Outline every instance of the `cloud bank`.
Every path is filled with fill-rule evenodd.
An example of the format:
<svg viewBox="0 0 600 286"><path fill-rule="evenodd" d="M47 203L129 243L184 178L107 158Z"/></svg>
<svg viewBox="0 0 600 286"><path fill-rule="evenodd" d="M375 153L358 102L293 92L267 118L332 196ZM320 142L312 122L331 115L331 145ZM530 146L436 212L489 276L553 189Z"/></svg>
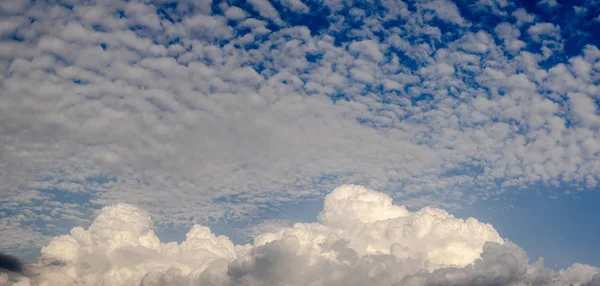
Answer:
<svg viewBox="0 0 600 286"><path fill-rule="evenodd" d="M87 229L76 227L69 234L53 238L42 250L42 254L35 266L38 275L15 282L4 282L8 285L57 285L275 285L572 285L597 285L600 280L600 269L589 265L575 264L566 269L555 271L545 268L541 259L531 264L525 252L515 244L502 238L491 225L469 218L465 220L454 217L442 209L427 207L415 212L407 211L404 206L393 204L390 196L356 185L342 185L326 196L324 207L315 223L299 223L275 232L259 234L252 245L234 245L226 236L216 236L206 227L194 225L182 243L162 243L153 232L150 216L139 208L126 204L105 207Z"/></svg>
<svg viewBox="0 0 600 286"><path fill-rule="evenodd" d="M559 197L598 186L600 163L600 52L594 31L600 31L600 22L593 20L600 12L592 0L581 4L578 14L566 4L543 0L536 8L551 15L533 14L518 2L483 0L470 5L446 0L316 1L312 0L192 1L0 1L0 248L5 249L33 248L76 225L88 225L103 206L126 202L149 211L157 227L178 227L218 220L251 220L291 203L322 199L327 191L343 183L356 183L380 190L414 208L435 204L445 208L458 207L536 186L553 188L551 196Z"/></svg>

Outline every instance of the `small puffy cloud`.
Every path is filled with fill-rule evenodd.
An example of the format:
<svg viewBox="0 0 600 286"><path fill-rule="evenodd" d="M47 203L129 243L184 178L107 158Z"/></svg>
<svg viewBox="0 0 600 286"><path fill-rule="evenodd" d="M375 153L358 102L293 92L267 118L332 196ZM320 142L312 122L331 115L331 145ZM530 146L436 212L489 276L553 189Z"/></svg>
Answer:
<svg viewBox="0 0 600 286"><path fill-rule="evenodd" d="M438 19L460 26L467 26L470 24L461 16L457 6L453 2L446 0L435 0L431 1L425 1L421 4L423 8L428 10L432 10Z"/></svg>
<svg viewBox="0 0 600 286"><path fill-rule="evenodd" d="M545 22L543 23L538 23L528 28L527 32L531 36L533 40L539 42L543 36L546 37L555 39L559 39L560 37L560 27L557 25L551 23Z"/></svg>
<svg viewBox="0 0 600 286"><path fill-rule="evenodd" d="M476 34L470 33L465 34L459 41L460 42L459 47L464 50L468 52L481 54L489 51L495 46L494 39L490 35L483 31L478 31Z"/></svg>
<svg viewBox="0 0 600 286"><path fill-rule="evenodd" d="M560 4L555 0L540 0L537 4L537 6L539 6L548 10L551 10L560 6Z"/></svg>
<svg viewBox="0 0 600 286"><path fill-rule="evenodd" d="M239 21L244 19L247 17L247 13L242 9L238 7L234 6L229 6L225 12L225 17L230 20Z"/></svg>
<svg viewBox="0 0 600 286"><path fill-rule="evenodd" d="M479 10L483 10L484 11L489 10L493 13L500 16L506 16L507 14L506 9L509 4L510 3L506 0L479 0L474 4L473 5L474 7Z"/></svg>
<svg viewBox="0 0 600 286"><path fill-rule="evenodd" d="M193 37L208 39L228 39L233 37L233 29L226 24L226 19L222 17L216 16L211 16L200 14L198 14L186 19L182 22L183 26L187 35Z"/></svg>
<svg viewBox="0 0 600 286"><path fill-rule="evenodd" d="M591 63L585 60L584 58L580 57L574 57L569 60L571 69L572 71L576 76L584 81L588 81L591 79L592 67Z"/></svg>
<svg viewBox="0 0 600 286"><path fill-rule="evenodd" d="M259 14L261 16L272 21L276 24L279 25L283 25L284 23L280 17L278 12L272 5L268 0L250 0L248 1L252 6Z"/></svg>
<svg viewBox="0 0 600 286"><path fill-rule="evenodd" d="M505 47L510 51L515 52L521 50L527 44L519 39L521 34L519 29L506 22L504 22L497 25L494 30L498 37L503 40Z"/></svg>
<svg viewBox="0 0 600 286"><path fill-rule="evenodd" d="M446 63L438 63L436 64L431 65L421 68L419 71L420 74L425 77L439 78L440 77L449 76L455 73L456 70L453 66Z"/></svg>
<svg viewBox="0 0 600 286"><path fill-rule="evenodd" d="M281 3L286 7L295 12L302 13L306 13L310 12L310 8L306 5L300 0L281 0Z"/></svg>
<svg viewBox="0 0 600 286"><path fill-rule="evenodd" d="M369 84L374 84L376 79L375 78L373 73L369 69L365 69L360 67L355 67L350 70L350 74L352 79L357 80L357 81Z"/></svg>
<svg viewBox="0 0 600 286"><path fill-rule="evenodd" d="M587 15L588 9L587 7L581 6L573 6L573 9L576 15L582 17Z"/></svg>
<svg viewBox="0 0 600 286"><path fill-rule="evenodd" d="M352 42L349 46L349 50L352 52L375 61L381 61L383 58L383 54L380 50L380 46L377 42L370 40L361 40L363 41Z"/></svg>
<svg viewBox="0 0 600 286"><path fill-rule="evenodd" d="M565 269L558 270L560 277L558 280L560 283L560 285L580 285L585 286L600 285L598 282L600 282L600 273L598 273L598 268L583 264L576 263L571 266Z"/></svg>
<svg viewBox="0 0 600 286"><path fill-rule="evenodd" d="M592 98L586 94L582 93L568 93L569 101L572 106L572 111L573 115L583 126L591 128L596 128L600 127L600 116L598 116L597 111L596 104Z"/></svg>
<svg viewBox="0 0 600 286"><path fill-rule="evenodd" d="M211 4L212 6L212 1L210 0L194 0L193 3L193 7L199 12L204 14L209 15L212 13L212 9Z"/></svg>
<svg viewBox="0 0 600 286"><path fill-rule="evenodd" d="M458 219L441 209L427 207L415 212L409 212L402 206L393 204L390 196L356 185L344 185L337 188L325 198L325 205L319 216L319 223L298 223L291 227L283 227L257 236L253 245L234 245L226 236L216 236L206 227L194 225L183 242L161 242L153 231L150 216L141 210L126 204L105 207L87 230L77 226L69 234L53 238L42 250L41 256L32 267L37 274L31 277L15 277L12 282L6 275L0 276L4 285L68 286L73 285L250 285L513 285L596 285L600 269L588 265L578 264L557 272L544 268L542 260L530 265L528 256L519 246L501 238L492 226L472 218Z"/></svg>
<svg viewBox="0 0 600 286"><path fill-rule="evenodd" d="M153 5L149 5L140 3L129 3L125 9L126 16L131 24L134 25L144 26L152 29L157 30L161 28L160 17L156 13L156 9Z"/></svg>
<svg viewBox="0 0 600 286"><path fill-rule="evenodd" d="M526 23L531 23L535 21L535 16L531 14L530 14L523 8L519 8L512 13L512 15L517 21L516 25L519 26Z"/></svg>

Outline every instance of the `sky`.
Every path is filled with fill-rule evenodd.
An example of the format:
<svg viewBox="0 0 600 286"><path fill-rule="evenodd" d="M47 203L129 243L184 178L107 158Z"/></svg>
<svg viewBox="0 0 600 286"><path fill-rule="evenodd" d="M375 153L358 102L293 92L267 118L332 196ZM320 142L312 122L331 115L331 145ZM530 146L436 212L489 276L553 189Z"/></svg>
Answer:
<svg viewBox="0 0 600 286"><path fill-rule="evenodd" d="M21 285L59 285L56 277L68 276L63 285L309 285L365 285L600 285L600 268L600 209L600 113L600 1L422 0L418 1L274 0L222 1L38 1L6 0L0 6L0 251L28 260L39 275L24 278L0 274L0 282Z"/></svg>

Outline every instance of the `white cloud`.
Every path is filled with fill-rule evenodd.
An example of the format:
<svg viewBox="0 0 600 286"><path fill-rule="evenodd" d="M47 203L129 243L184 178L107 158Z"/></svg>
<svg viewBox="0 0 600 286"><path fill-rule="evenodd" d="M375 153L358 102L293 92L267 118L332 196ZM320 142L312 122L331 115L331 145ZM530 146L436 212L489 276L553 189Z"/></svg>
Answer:
<svg viewBox="0 0 600 286"><path fill-rule="evenodd" d="M295 12L302 13L308 13L310 12L310 8L304 4L301 0L281 0L281 3L286 7L290 9Z"/></svg>
<svg viewBox="0 0 600 286"><path fill-rule="evenodd" d="M383 59L383 54L380 50L380 46L377 42L369 40L365 40L361 41L353 42L348 46L350 51L366 57L378 62Z"/></svg>
<svg viewBox="0 0 600 286"><path fill-rule="evenodd" d="M461 26L468 25L467 21L461 16L459 11L456 5L452 2L445 0L434 0L432 1L425 1L421 4L423 8L434 11L436 16L441 20Z"/></svg>
<svg viewBox="0 0 600 286"><path fill-rule="evenodd" d="M233 33L231 27L227 26L223 17L209 16L201 14L197 14L192 17L187 18L182 24L189 36L194 38L201 37L199 38L206 37L210 39L214 38L219 39L228 39L232 37Z"/></svg>
<svg viewBox="0 0 600 286"><path fill-rule="evenodd" d="M598 116L596 110L597 110L596 105L592 98L585 94L581 93L569 93L569 100L572 105L572 111L575 118L581 121L582 125L591 128L596 128L600 127L600 116Z"/></svg>
<svg viewBox="0 0 600 286"><path fill-rule="evenodd" d="M514 243L502 239L491 225L480 222L473 218L459 219L440 209L427 207L416 212L409 212L403 206L393 205L389 196L355 185L345 185L337 188L327 196L317 223L301 223L257 236L253 245L234 245L226 236L215 236L208 228L197 225L193 226L182 243L161 242L153 232L150 217L143 211L130 205L122 204L104 208L87 230L77 226L69 234L53 238L42 250L42 255L32 268L36 275L29 277L15 277L17 282L4 282L8 285L195 285L467 285L582 285L596 282L600 269L588 265L578 264L557 272L544 268L542 259L531 265L526 253Z"/></svg>
<svg viewBox="0 0 600 286"><path fill-rule="evenodd" d="M231 6L225 11L225 15L227 19L238 21L245 19L247 17L247 13L239 7Z"/></svg>
<svg viewBox="0 0 600 286"><path fill-rule="evenodd" d="M281 19L277 10L270 4L268 0L249 0L250 3L253 7L259 14L259 15L272 21L276 24L279 25L283 25L284 23Z"/></svg>
<svg viewBox="0 0 600 286"><path fill-rule="evenodd" d="M592 68L591 64L581 57L574 57L569 60L571 68L574 74L580 79L584 81L588 81L591 80L591 76Z"/></svg>
<svg viewBox="0 0 600 286"><path fill-rule="evenodd" d="M492 49L495 44L493 39L490 35L483 31L478 31L476 34L470 33L465 34L459 41L461 43L459 47L468 52L475 53L485 53Z"/></svg>
<svg viewBox="0 0 600 286"><path fill-rule="evenodd" d="M521 50L522 48L526 46L526 43L520 40L519 41L520 33L519 29L509 24L509 23L504 22L497 25L494 30L500 39L502 39L507 50L514 52Z"/></svg>
<svg viewBox="0 0 600 286"><path fill-rule="evenodd" d="M429 204L460 206L500 193L504 188L525 187L535 183L564 183L564 188L593 186L598 173L596 110L589 104L597 99L600 66L598 49L590 44L580 54L563 59L559 52L560 28L552 23L534 23L535 17L522 9L516 10L511 21L499 24L493 32L483 28L463 29L472 24L462 17L454 2L424 1L413 9L390 0L381 11L352 10L361 23L350 22L350 15L328 14L331 25L317 33L304 26L290 26L267 0L251 2L261 19L247 17L253 12L221 4L214 12L206 0L172 11L141 2L102 1L88 5L74 4L73 10L36 1L19 15L5 15L10 22L0 24L0 81L0 201L2 209L21 209L27 216L7 212L7 224L28 236L55 234L60 225L88 220L95 209L121 202L132 203L148 209L159 228L168 224L182 225L214 219L245 219L262 215L265 209L303 200L323 198L322 190L344 182L361 183L387 191L414 208ZM530 37L521 37L521 28L543 43L542 51L524 50ZM31 227L32 222L50 217L56 225L51 230ZM325 1L331 11L344 13L345 1ZM391 14L401 18L397 25L383 29ZM13 243L5 236L0 236L1 245ZM457 24L442 27L439 21ZM34 190L40 199L27 195Z"/></svg>
<svg viewBox="0 0 600 286"><path fill-rule="evenodd" d="M543 22L545 23L538 23L528 28L528 30L527 30L529 34L534 40L539 42L541 40L541 36L546 36L552 38L559 39L560 37L560 27L551 23Z"/></svg>
<svg viewBox="0 0 600 286"><path fill-rule="evenodd" d="M555 0L540 0L537 4L537 6L540 6L547 9L551 10L555 8L560 6L560 4Z"/></svg>
<svg viewBox="0 0 600 286"><path fill-rule="evenodd" d="M516 25L519 26L526 23L530 23L534 22L535 18L535 16L531 14L530 14L523 8L519 8L512 13L512 16L517 19L517 21Z"/></svg>
<svg viewBox="0 0 600 286"><path fill-rule="evenodd" d="M126 16L131 22L131 24L144 26L153 29L157 30L161 28L160 17L156 14L156 10L154 6L146 4L138 3L129 3L125 9Z"/></svg>
<svg viewBox="0 0 600 286"><path fill-rule="evenodd" d="M209 0L194 0L193 3L194 8L201 13L208 15L211 14L212 10L212 8L211 6L213 1Z"/></svg>
<svg viewBox="0 0 600 286"><path fill-rule="evenodd" d="M495 14L501 16L506 16L507 14L506 9L508 5L509 7L509 2L505 0L479 0L473 5L476 9L483 10L490 10Z"/></svg>

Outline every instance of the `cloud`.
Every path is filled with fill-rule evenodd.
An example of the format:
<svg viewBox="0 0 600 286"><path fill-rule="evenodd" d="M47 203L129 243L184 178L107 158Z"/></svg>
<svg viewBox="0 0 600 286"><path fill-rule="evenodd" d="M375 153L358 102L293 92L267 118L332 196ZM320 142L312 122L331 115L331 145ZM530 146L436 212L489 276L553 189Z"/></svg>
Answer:
<svg viewBox="0 0 600 286"><path fill-rule="evenodd" d="M11 0L7 1L3 1L0 5L0 12L5 13L17 13L22 12L30 5L30 1L26 0L24 1L14 0Z"/></svg>
<svg viewBox="0 0 600 286"><path fill-rule="evenodd" d="M436 16L441 20L461 26L468 25L464 18L461 16L459 11L456 5L452 2L444 0L435 0L433 1L425 1L422 5L423 8L434 11Z"/></svg>
<svg viewBox="0 0 600 286"><path fill-rule="evenodd" d="M527 30L530 36L536 41L540 41L541 37L539 36L545 36L553 38L560 38L560 27L557 26L553 24L549 23L545 22L547 23L538 23L532 26Z"/></svg>
<svg viewBox="0 0 600 286"><path fill-rule="evenodd" d="M497 25L494 30L500 39L502 39L507 50L514 52L518 51L527 45L526 43L518 39L521 35L519 29L513 26L508 23L504 22Z"/></svg>
<svg viewBox="0 0 600 286"><path fill-rule="evenodd" d="M247 13L239 7L231 6L225 11L225 15L227 19L233 20L237 21L245 19L247 15Z"/></svg>
<svg viewBox="0 0 600 286"><path fill-rule="evenodd" d="M381 61L383 58L383 54L380 50L378 43L370 40L362 40L364 41L352 42L349 46L349 50L360 55L372 60L377 61Z"/></svg>
<svg viewBox="0 0 600 286"><path fill-rule="evenodd" d="M587 15L588 9L587 7L581 6L573 6L573 9L576 15L580 17L585 16Z"/></svg>
<svg viewBox="0 0 600 286"><path fill-rule="evenodd" d="M300 13L306 13L310 12L310 8L303 3L302 1L298 0L282 0L281 3L286 7L292 10L293 11Z"/></svg>
<svg viewBox="0 0 600 286"><path fill-rule="evenodd" d="M465 220L456 218L441 209L427 207L415 212L408 212L404 206L392 204L392 199L387 195L355 185L342 185L326 197L324 207L316 223L298 223L271 233L264 233L255 238L253 245L234 245L226 236L215 236L208 228L197 225L193 226L182 243L161 242L153 232L150 217L140 209L126 204L105 207L87 229L76 227L69 234L53 238L42 250L42 254L34 266L39 276L14 278L20 281L6 285L260 285L540 285L582 285L595 283L600 269L588 265L578 264L557 272L544 268L542 259L532 265L524 251L512 242L502 239L491 225L469 218Z"/></svg>
<svg viewBox="0 0 600 286"><path fill-rule="evenodd" d="M302 1L253 1L236 7L202 1L177 4L115 1L67 6L45 1L3 2L0 26L0 190L0 246L26 248L46 243L44 239L90 221L103 206L126 202L149 210L157 227L190 225L215 220L247 220L261 217L268 210L284 208L286 204L312 199L322 199L326 190L343 183L359 183L386 191L409 207L438 206L459 207L539 184L559 186L567 193L573 189L593 187L598 180L597 107L599 54L591 39L581 36L582 47L571 47L568 55L562 50L561 32L567 40L574 32L555 22L542 22L515 3L500 1L482 1L478 4L512 14L493 26L474 24L474 18L450 1L419 1L411 6L393 1L379 1L380 9L360 9L344 1L324 1L310 4L310 15L303 17ZM311 19L310 25L298 24L297 19ZM485 19L488 7L475 13Z"/></svg>
<svg viewBox="0 0 600 286"><path fill-rule="evenodd" d="M508 5L509 7L509 2L505 0L479 0L472 6L479 10L490 10L495 14L501 16L506 16L507 14L506 9Z"/></svg>
<svg viewBox="0 0 600 286"><path fill-rule="evenodd" d="M261 16L265 18L269 19L278 25L283 25L283 21L281 19L277 10L266 0L251 0L249 1L253 7L259 14Z"/></svg>
<svg viewBox="0 0 600 286"><path fill-rule="evenodd" d="M0 272L3 271L8 271L13 272L22 273L24 269L24 266L22 262L17 258L6 254L0 253Z"/></svg>
<svg viewBox="0 0 600 286"><path fill-rule="evenodd" d="M522 8L519 8L512 13L512 16L517 19L517 21L516 25L519 26L526 23L530 23L534 22L535 18L535 16L531 14L528 13L526 9Z"/></svg>
<svg viewBox="0 0 600 286"><path fill-rule="evenodd" d="M537 3L537 6L540 6L548 10L551 10L557 7L558 7L562 6L555 0L542 0Z"/></svg>

